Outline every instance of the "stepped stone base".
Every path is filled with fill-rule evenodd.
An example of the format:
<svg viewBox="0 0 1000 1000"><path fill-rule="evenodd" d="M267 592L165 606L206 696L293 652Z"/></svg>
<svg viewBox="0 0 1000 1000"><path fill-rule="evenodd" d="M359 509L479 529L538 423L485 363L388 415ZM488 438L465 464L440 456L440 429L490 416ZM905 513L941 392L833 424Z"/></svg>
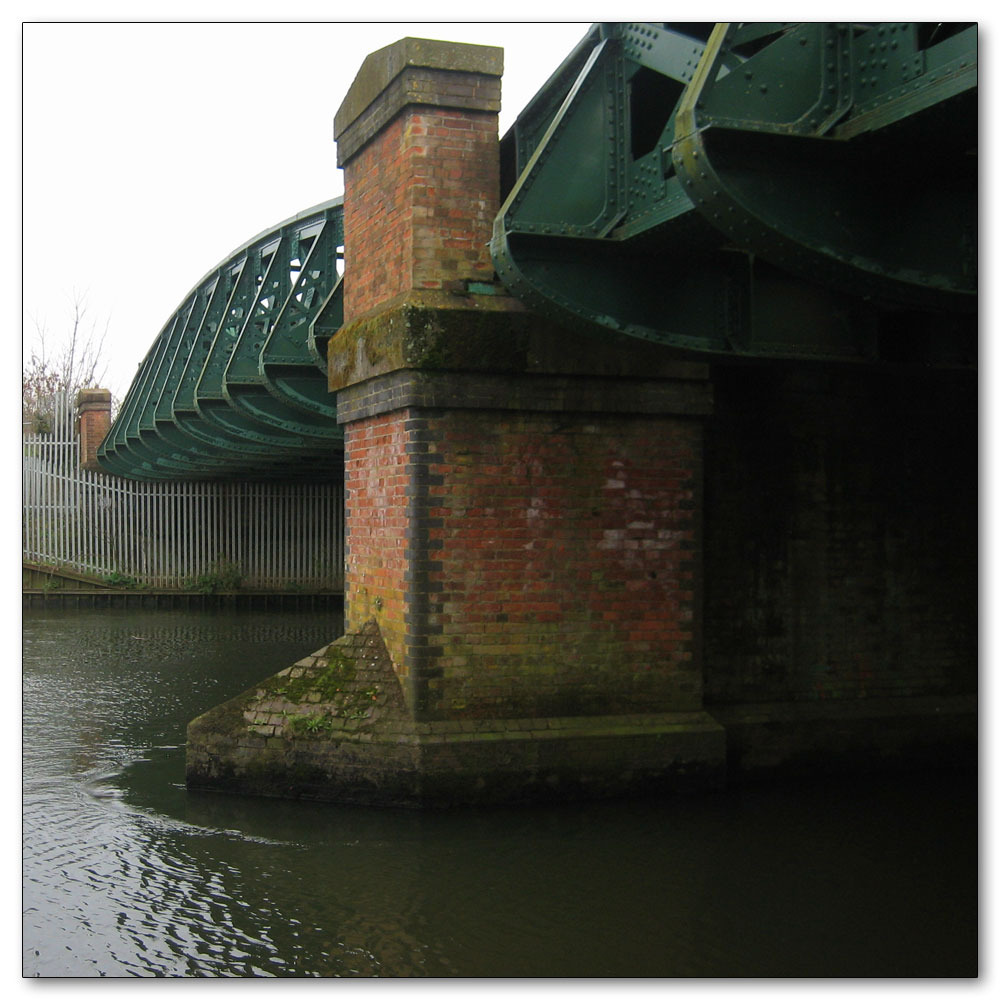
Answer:
<svg viewBox="0 0 1000 1000"><path fill-rule="evenodd" d="M710 707L711 716L725 728L727 747L727 773L730 780L776 777L814 777L841 772L880 771L976 767L978 752L978 711L976 695L943 696L843 699L802 702L778 702Z"/></svg>
<svg viewBox="0 0 1000 1000"><path fill-rule="evenodd" d="M440 806L603 797L643 792L683 791L717 787L724 781L725 731L704 711L595 717L479 719L416 722L410 716L376 624L370 621L358 634L346 636L193 721L188 727L187 784L191 788L268 796L376 805Z"/></svg>
<svg viewBox="0 0 1000 1000"><path fill-rule="evenodd" d="M868 699L717 706L708 711L538 718L477 718L417 722L410 713L377 624L371 619L359 632L342 638L189 723L186 780L189 788L262 796L384 806L430 807L560 800L706 790L734 781L774 776L819 776L835 772L975 766L977 754L977 702L975 696Z"/></svg>

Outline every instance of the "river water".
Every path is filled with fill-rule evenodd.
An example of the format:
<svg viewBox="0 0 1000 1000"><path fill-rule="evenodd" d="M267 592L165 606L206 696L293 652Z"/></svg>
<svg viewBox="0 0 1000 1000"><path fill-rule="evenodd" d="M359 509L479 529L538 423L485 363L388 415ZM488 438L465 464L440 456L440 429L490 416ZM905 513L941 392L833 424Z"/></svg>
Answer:
<svg viewBox="0 0 1000 1000"><path fill-rule="evenodd" d="M191 793L184 788L184 729L188 720L335 638L342 624L334 613L25 610L23 614L23 974L30 977L965 977L977 975L978 824L976 779L973 775L914 776L747 788L678 799L438 812L386 811Z"/></svg>

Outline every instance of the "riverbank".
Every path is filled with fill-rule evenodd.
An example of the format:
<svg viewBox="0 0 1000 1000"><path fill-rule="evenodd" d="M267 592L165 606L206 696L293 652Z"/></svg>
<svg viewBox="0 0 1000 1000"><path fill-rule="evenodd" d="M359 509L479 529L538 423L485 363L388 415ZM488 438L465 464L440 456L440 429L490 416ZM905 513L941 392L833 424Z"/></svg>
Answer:
<svg viewBox="0 0 1000 1000"><path fill-rule="evenodd" d="M103 609L107 608L160 610L181 609L240 609L259 611L280 611L342 609L344 595L337 593L316 594L283 592L243 592L209 593L169 590L117 590L105 589L60 591L36 589L22 591L22 608L33 608Z"/></svg>
<svg viewBox="0 0 1000 1000"><path fill-rule="evenodd" d="M293 584L278 590L236 586L239 582L211 576L192 581L189 587L152 587L118 575L104 578L80 572L64 566L49 566L22 560L22 608L60 608L83 609L119 608L159 610L205 608L247 609L256 611L343 610L343 591L340 587Z"/></svg>

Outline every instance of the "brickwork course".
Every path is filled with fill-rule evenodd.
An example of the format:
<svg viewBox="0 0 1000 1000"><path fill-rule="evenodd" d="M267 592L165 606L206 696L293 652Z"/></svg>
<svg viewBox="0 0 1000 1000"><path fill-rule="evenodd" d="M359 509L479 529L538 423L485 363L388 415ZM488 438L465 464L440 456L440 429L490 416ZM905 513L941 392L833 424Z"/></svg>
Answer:
<svg viewBox="0 0 1000 1000"><path fill-rule="evenodd" d="M699 557L697 521L700 445L698 424L692 420L648 419L485 411L427 412L407 409L349 424L347 481L350 547L346 569L352 582L345 625L356 629L372 616L378 621L402 676L410 682L413 708L429 717L498 717L539 714L594 714L700 708L700 667L693 626Z"/></svg>

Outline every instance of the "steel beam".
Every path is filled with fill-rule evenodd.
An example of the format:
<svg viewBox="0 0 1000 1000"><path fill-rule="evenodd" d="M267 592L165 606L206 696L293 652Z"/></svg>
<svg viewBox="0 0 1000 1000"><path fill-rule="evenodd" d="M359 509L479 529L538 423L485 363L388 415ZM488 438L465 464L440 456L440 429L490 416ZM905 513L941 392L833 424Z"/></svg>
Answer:
<svg viewBox="0 0 1000 1000"><path fill-rule="evenodd" d="M578 329L609 329L702 355L881 361L900 352L908 326L919 328L923 362L973 363L977 296L977 35L975 25L793 23L723 24L596 24L501 141L505 201L496 220L491 248L498 274L513 293L537 310Z"/></svg>
<svg viewBox="0 0 1000 1000"><path fill-rule="evenodd" d="M343 434L336 423L334 400L326 390L325 361L321 364L317 353L342 322L343 199L337 198L294 216L249 240L203 277L162 328L142 363L97 457L103 467L114 474L144 479L292 478L309 475L310 462L325 460L342 448Z"/></svg>

